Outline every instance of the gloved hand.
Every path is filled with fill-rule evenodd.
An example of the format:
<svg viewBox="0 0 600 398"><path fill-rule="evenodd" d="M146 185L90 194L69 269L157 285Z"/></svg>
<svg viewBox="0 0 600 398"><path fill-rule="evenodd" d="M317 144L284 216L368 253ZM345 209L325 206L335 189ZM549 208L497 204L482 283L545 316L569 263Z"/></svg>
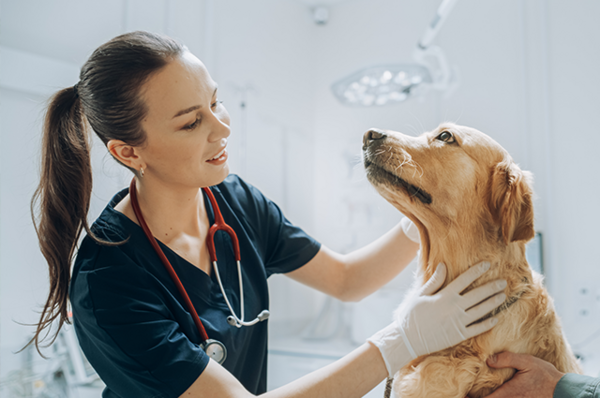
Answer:
<svg viewBox="0 0 600 398"><path fill-rule="evenodd" d="M403 217L400 222L401 227L405 235L411 240L416 243L420 243L420 236L419 231L417 227L409 218L405 217Z"/></svg>
<svg viewBox="0 0 600 398"><path fill-rule="evenodd" d="M479 319L503 303L506 298L505 293L497 294L506 287L506 280L497 280L478 287L461 296L462 291L489 269L490 263L480 263L466 271L439 292L436 291L442 286L446 276L446 268L444 264L439 264L432 278L419 289L405 299L396 312L394 322L367 340L378 347L384 360L390 377L412 360L420 356L451 347L467 339L489 330L497 323L497 318L490 318L477 324L467 327L471 323Z"/></svg>

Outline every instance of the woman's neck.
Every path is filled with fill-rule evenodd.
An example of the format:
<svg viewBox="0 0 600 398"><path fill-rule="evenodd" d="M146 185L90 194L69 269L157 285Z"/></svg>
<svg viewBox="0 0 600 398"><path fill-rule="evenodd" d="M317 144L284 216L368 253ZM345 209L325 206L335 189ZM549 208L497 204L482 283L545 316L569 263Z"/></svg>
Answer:
<svg viewBox="0 0 600 398"><path fill-rule="evenodd" d="M209 222L205 206L202 190L198 188L181 187L181 185L165 184L155 179L146 178L136 180L137 198L141 212L153 235L166 244L183 236L205 239L208 228ZM114 208L140 225L131 205L131 198L130 194Z"/></svg>

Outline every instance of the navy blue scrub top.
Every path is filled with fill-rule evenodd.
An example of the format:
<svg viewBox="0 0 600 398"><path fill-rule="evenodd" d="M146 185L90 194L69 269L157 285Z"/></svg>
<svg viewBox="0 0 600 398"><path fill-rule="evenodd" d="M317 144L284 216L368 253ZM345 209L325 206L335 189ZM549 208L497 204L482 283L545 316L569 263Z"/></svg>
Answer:
<svg viewBox="0 0 600 398"><path fill-rule="evenodd" d="M128 239L126 243L116 246L99 245L87 235L83 240L74 265L70 289L74 326L81 347L87 358L107 386L101 397L178 397L189 388L207 366L209 358L199 346L202 341L193 321L175 285L140 227L113 207L129 192L126 188L115 196L92 226L92 231L102 240L118 242ZM246 320L250 320L269 307L267 279L271 274L291 272L315 257L321 245L286 219L279 208L258 190L235 175L230 175L224 182L211 188L225 220L236 232L239 240L244 288ZM267 350L267 321L239 329L225 322L229 312L213 272L210 276L158 241L189 295L209 337L224 342L229 353L223 365L253 394L266 392ZM227 295L236 313L240 314L239 286L236 265L229 236L220 230L215 239L219 269ZM214 223L214 212L205 194L205 202L210 222Z"/></svg>

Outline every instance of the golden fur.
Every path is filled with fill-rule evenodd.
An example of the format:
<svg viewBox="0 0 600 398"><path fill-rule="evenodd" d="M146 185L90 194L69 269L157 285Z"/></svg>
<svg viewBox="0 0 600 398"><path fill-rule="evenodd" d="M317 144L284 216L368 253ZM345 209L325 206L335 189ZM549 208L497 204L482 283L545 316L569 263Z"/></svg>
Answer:
<svg viewBox="0 0 600 398"><path fill-rule="evenodd" d="M431 277L438 263L443 262L449 268L444 286L471 266L483 261L491 262L491 269L465 291L500 278L507 280L507 301L515 297L519 299L497 315L499 322L493 329L449 349L415 359L396 375L394 385L396 396L404 398L446 398L485 397L514 375L514 369L491 369L486 364L487 357L505 350L533 355L550 362L561 372L581 373L581 369L564 336L550 296L543 285L542 277L530 268L525 256L525 243L534 237L531 174L521 170L502 147L486 135L474 129L452 124L443 124L433 131L415 138L391 131L379 131L386 136L365 136L364 159L368 178L381 195L416 224L419 229L421 241L421 253L417 284L421 285ZM445 131L451 133L455 142L442 141L440 134Z"/></svg>

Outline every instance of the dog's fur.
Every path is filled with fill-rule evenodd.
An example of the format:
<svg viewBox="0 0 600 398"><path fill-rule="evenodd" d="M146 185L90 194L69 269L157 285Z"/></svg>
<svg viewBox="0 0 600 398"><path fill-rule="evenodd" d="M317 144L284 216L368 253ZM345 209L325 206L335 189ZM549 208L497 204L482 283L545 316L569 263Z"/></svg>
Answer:
<svg viewBox="0 0 600 398"><path fill-rule="evenodd" d="M581 369L564 336L551 299L543 285L541 276L530 269L525 256L525 243L534 237L531 174L521 170L502 147L488 136L474 129L447 123L416 138L395 132L378 130L365 134L363 152L368 179L382 196L416 224L420 232L421 253L416 285L421 285L431 277L440 262L446 263L448 271L444 286L471 266L483 261L491 262L491 269L465 291L497 279L505 279L509 282L505 290L507 302L517 300L496 315L499 321L493 329L451 348L413 360L395 376L394 392L401 398L443 398L485 397L514 375L514 369L492 369L487 366L486 359L493 354L505 351L530 354L550 362L561 372L581 373ZM456 142L441 141L441 132L450 132Z"/></svg>

